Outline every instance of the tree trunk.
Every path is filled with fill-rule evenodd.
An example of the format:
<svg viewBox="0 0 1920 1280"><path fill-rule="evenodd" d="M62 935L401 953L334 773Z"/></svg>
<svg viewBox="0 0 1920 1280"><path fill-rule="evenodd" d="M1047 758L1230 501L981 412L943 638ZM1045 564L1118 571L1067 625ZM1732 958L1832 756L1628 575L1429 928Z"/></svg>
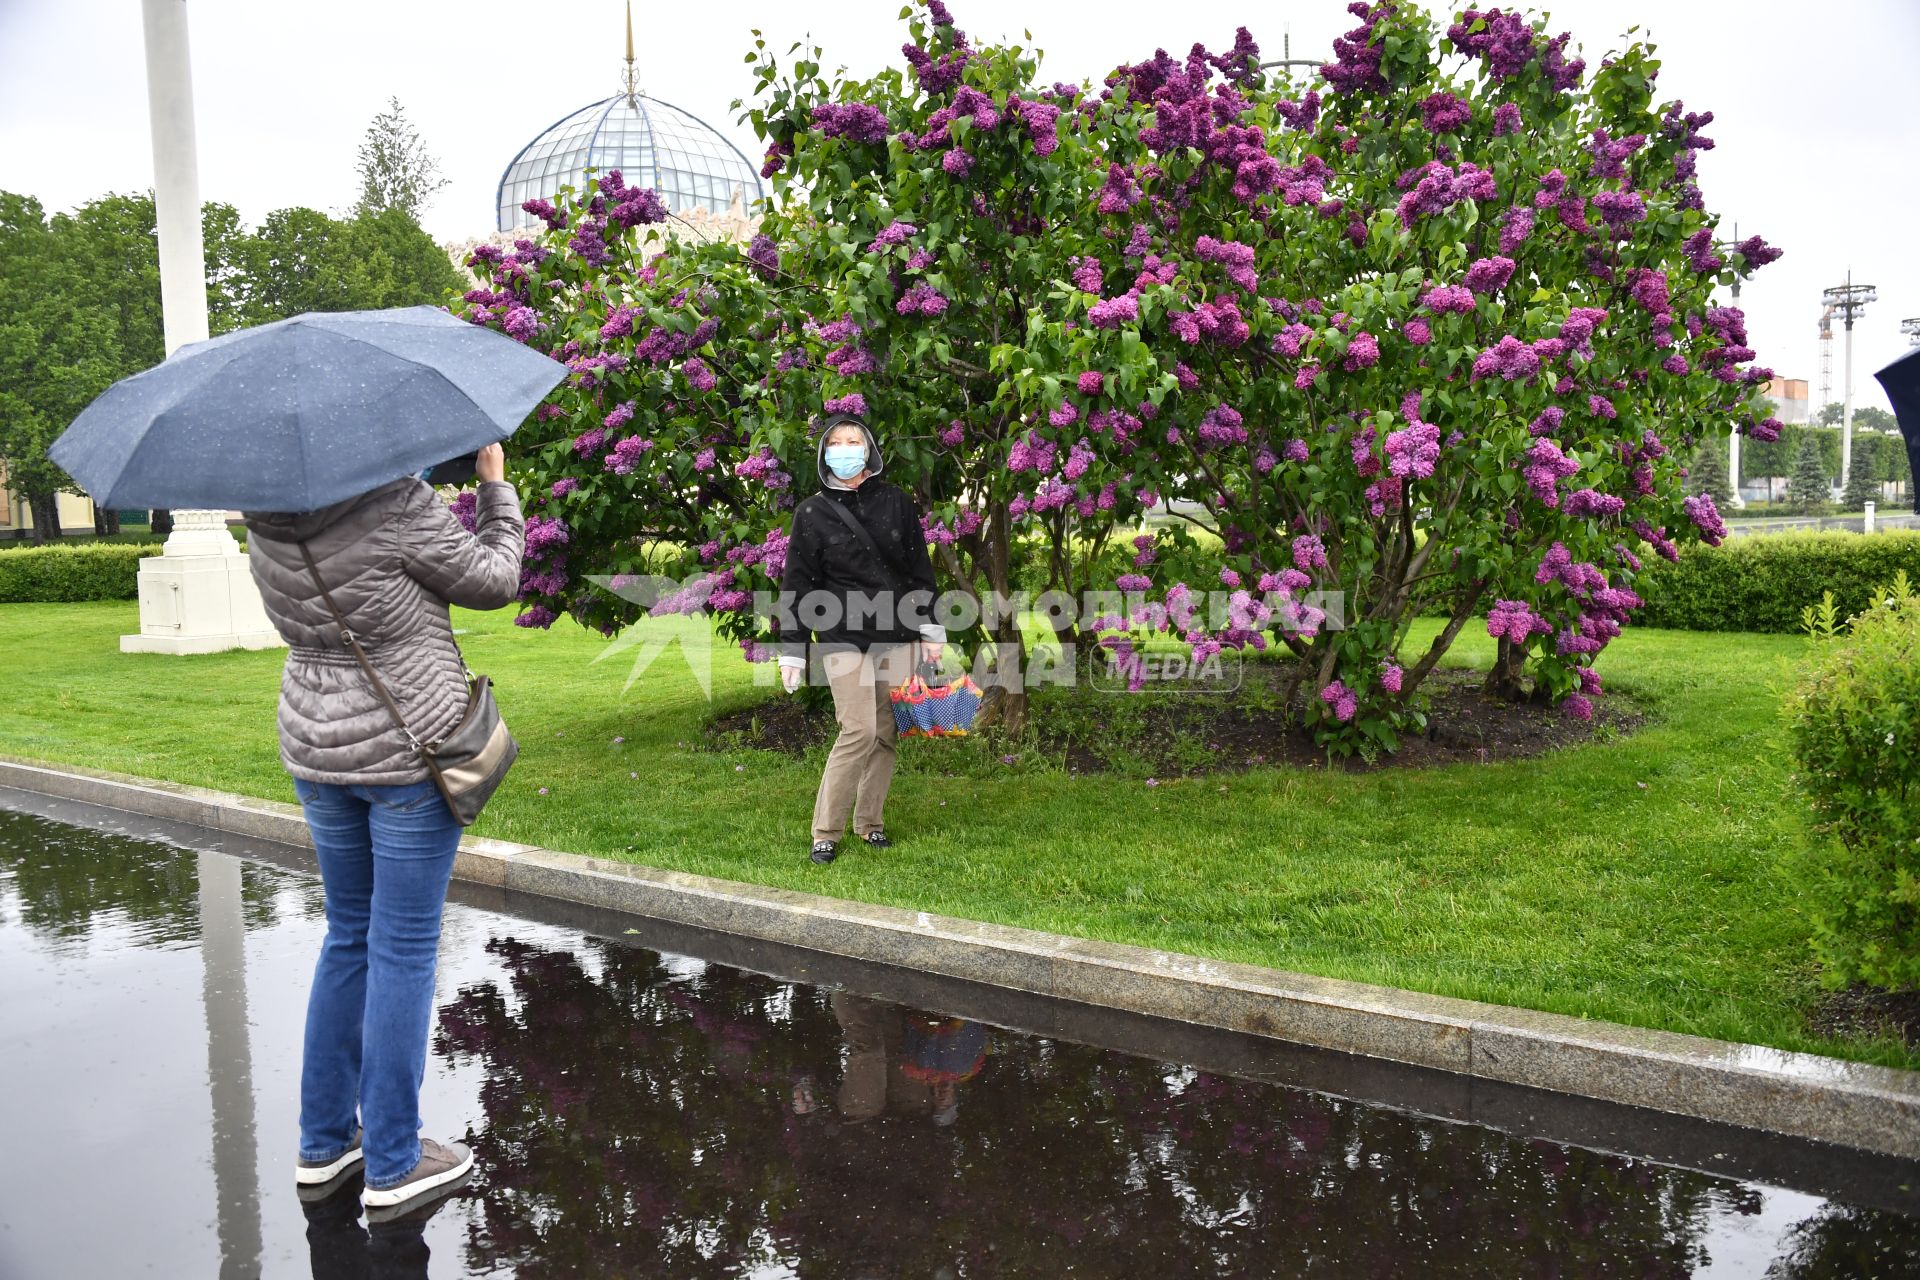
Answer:
<svg viewBox="0 0 1920 1280"><path fill-rule="evenodd" d="M110 536L119 536L122 531L120 513L118 509L110 509L105 512L104 522L106 534Z"/></svg>
<svg viewBox="0 0 1920 1280"><path fill-rule="evenodd" d="M150 530L153 537L157 540L164 540L171 534L173 527L173 520L170 509L151 509L150 514Z"/></svg>
<svg viewBox="0 0 1920 1280"><path fill-rule="evenodd" d="M994 680L990 685L977 722L983 727L997 723L1016 735L1024 729L1029 703L1026 681L1027 656L1017 614L997 619L990 631ZM1011 524L1004 506L997 507L988 516L986 575L990 592L999 599L1012 600Z"/></svg>
<svg viewBox="0 0 1920 1280"><path fill-rule="evenodd" d="M1484 682L1483 691L1489 696L1512 702L1526 702L1531 696L1531 690L1524 679L1525 651L1506 639L1500 639L1496 659Z"/></svg>
<svg viewBox="0 0 1920 1280"><path fill-rule="evenodd" d="M32 524L32 539L35 544L43 544L51 540L57 541L60 535L57 495L51 491L36 493L30 492L25 495L31 512Z"/></svg>

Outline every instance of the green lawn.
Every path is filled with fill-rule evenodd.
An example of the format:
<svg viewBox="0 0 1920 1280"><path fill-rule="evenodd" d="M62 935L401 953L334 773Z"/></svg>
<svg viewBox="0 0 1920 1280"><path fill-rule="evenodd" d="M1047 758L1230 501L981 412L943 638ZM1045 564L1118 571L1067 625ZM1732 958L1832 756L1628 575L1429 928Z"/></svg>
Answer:
<svg viewBox="0 0 1920 1280"><path fill-rule="evenodd" d="M1803 642L1794 637L1631 632L1602 658L1601 673L1651 714L1639 733L1526 762L1354 775L1285 768L1169 781L1073 776L1032 763L1004 767L978 745L909 741L888 814L898 845L882 855L857 849L825 869L803 857L819 759L697 749L710 708L684 658L670 651L627 688L631 655L565 623L546 634L512 628L505 615L460 615L470 662L493 676L524 755L476 831L529 843L745 881L1579 1015L1910 1066L1920 1059L1889 1043L1833 1042L1806 1032L1802 1014L1819 993L1788 868L1800 838L1775 737L1778 701ZM119 653L116 637L138 625L133 604L0 606L0 752L291 800L274 748L274 704L280 653L177 658ZM715 705L728 711L767 695L734 651L719 649L712 667ZM1491 642L1469 636L1454 651L1462 662L1487 662Z"/></svg>

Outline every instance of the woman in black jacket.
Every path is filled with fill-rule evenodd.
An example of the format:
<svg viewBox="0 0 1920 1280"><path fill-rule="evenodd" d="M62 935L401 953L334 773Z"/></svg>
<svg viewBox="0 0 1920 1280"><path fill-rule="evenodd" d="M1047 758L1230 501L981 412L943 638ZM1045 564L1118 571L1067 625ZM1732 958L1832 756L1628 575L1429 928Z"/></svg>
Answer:
<svg viewBox="0 0 1920 1280"><path fill-rule="evenodd" d="M825 678L832 692L840 731L828 757L814 808L810 857L817 863L831 863L851 816L855 835L873 847L888 847L881 814L895 764L895 727L890 690L905 682L920 660L938 661L946 634L930 617L936 585L918 510L908 493L879 477L883 462L876 440L863 420L843 415L830 419L821 433L817 464L822 490L799 504L793 516L781 589L786 636L813 634L812 652L804 638L784 643L779 661L784 687L792 693L806 677Z"/></svg>

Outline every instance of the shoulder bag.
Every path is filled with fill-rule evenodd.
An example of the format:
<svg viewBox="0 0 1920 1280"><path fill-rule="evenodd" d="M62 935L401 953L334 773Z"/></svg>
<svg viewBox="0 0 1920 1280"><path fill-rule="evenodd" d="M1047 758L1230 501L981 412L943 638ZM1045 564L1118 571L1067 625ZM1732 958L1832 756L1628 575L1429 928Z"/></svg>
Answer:
<svg viewBox="0 0 1920 1280"><path fill-rule="evenodd" d="M328 590L308 545L301 541L300 550L319 593L339 627L342 640L348 646L414 753L421 759L452 814L463 827L473 823L517 757L518 748L498 710L488 677L468 672L469 700L461 719L442 739L425 743L412 731L392 694L371 663Z"/></svg>

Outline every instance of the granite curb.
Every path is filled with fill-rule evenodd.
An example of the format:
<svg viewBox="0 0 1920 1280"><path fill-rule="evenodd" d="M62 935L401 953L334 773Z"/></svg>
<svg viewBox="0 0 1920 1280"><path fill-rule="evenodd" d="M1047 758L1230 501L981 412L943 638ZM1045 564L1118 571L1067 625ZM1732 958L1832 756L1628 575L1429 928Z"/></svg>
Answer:
<svg viewBox="0 0 1920 1280"><path fill-rule="evenodd" d="M1411 1065L1912 1159L1920 1158L1920 1073L1283 971L636 866L471 835L464 840L454 873L460 881L1025 992ZM177 784L0 758L0 786L295 846L311 846L298 806Z"/></svg>

